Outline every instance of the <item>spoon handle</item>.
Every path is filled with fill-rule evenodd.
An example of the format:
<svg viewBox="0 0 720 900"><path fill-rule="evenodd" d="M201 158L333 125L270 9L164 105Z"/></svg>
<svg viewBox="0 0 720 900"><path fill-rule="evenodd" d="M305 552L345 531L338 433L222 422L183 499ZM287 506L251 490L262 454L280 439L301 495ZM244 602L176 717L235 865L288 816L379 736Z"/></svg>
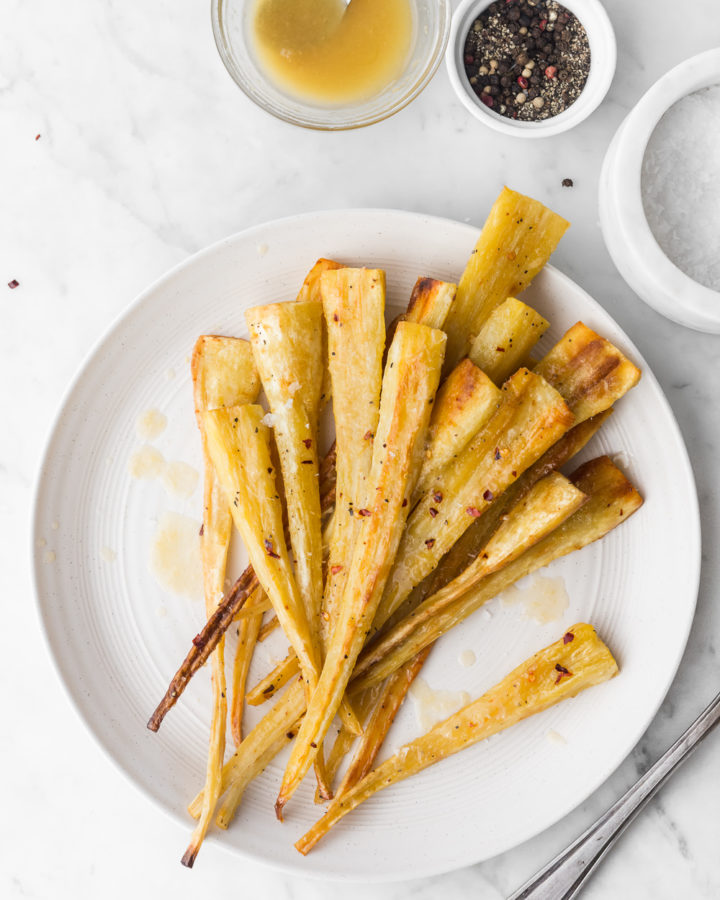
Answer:
<svg viewBox="0 0 720 900"><path fill-rule="evenodd" d="M565 850L510 897L509 900L570 900L576 896L591 873L625 828L667 779L720 720L720 693L673 745L610 809Z"/></svg>

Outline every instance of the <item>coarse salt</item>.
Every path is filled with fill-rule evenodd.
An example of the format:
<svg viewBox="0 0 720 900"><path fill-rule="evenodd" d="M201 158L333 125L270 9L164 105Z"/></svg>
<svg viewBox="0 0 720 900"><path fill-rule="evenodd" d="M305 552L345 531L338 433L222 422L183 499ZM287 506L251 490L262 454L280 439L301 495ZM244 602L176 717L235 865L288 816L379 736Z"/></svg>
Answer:
<svg viewBox="0 0 720 900"><path fill-rule="evenodd" d="M717 252L717 242L720 231L720 162L717 149L720 142L720 85L715 85L687 95L668 109L651 135L643 160L641 186L644 209L650 229L664 253L672 262L692 279L716 291L720 291L720 256Z"/></svg>

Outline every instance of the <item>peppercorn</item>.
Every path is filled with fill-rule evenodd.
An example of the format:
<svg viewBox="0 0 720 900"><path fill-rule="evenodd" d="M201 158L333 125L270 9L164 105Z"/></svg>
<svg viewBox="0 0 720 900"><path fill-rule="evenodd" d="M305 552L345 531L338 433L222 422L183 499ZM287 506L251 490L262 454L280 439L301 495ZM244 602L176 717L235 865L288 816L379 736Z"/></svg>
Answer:
<svg viewBox="0 0 720 900"><path fill-rule="evenodd" d="M504 116L525 121L537 121L559 114L577 99L586 82L590 63L590 49L585 30L576 17L556 0L497 0L485 9L469 28L464 48L465 69L470 86L484 104Z"/></svg>

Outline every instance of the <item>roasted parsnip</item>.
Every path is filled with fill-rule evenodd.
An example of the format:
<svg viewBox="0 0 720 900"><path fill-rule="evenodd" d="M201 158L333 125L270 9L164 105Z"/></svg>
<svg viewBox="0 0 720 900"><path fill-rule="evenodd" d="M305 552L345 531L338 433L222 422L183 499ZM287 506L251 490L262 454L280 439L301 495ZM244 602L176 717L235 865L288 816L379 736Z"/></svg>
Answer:
<svg viewBox="0 0 720 900"><path fill-rule="evenodd" d="M358 784L331 804L323 818L294 845L304 855L345 815L373 794L418 772L517 723L614 676L619 671L612 654L590 625L580 623L569 629L559 640L529 658L484 695L436 726L423 736L405 745Z"/></svg>
<svg viewBox="0 0 720 900"><path fill-rule="evenodd" d="M206 614L211 617L223 595L226 565L231 536L232 520L228 502L216 478L207 450L203 419L204 412L212 408L255 401L260 388L257 370L248 352L251 348L246 341L228 337L206 335L199 338L194 347L191 364L195 410L202 441L204 462L204 497L201 554ZM209 827L219 795L225 744L227 713L224 643L221 639L212 657L212 682L213 700L204 804L200 817L182 861L188 868L192 866Z"/></svg>
<svg viewBox="0 0 720 900"><path fill-rule="evenodd" d="M305 609L305 615L318 659L320 647L319 627L323 588L321 507L320 502L317 428L324 367L322 309L320 302L309 300L250 308L246 314L255 360L272 415L273 431L279 457L286 500L289 534L294 557L297 582Z"/></svg>
<svg viewBox="0 0 720 900"><path fill-rule="evenodd" d="M361 655L354 671L354 678L358 679L375 663L379 662L406 639L418 624L435 618L454 605L457 600L488 576L506 567L539 541L551 533L588 499L585 494L558 472L551 472L535 484L521 500L508 510L507 515L476 557L459 575L443 588L429 597L410 615L378 640L368 646Z"/></svg>
<svg viewBox="0 0 720 900"><path fill-rule="evenodd" d="M353 758L335 794L335 798L341 798L371 770L376 757L412 683L424 664L431 648L427 647L387 678L380 688L380 692L374 706L369 720L360 738Z"/></svg>
<svg viewBox="0 0 720 900"><path fill-rule="evenodd" d="M467 446L470 441L486 423L497 408L501 399L501 392L485 374L469 360L465 358L449 375L438 390L429 427L425 458L415 491L416 498L422 496L432 485L441 470Z"/></svg>
<svg viewBox="0 0 720 900"><path fill-rule="evenodd" d="M243 539L255 574L272 604L279 621L298 658L308 691L314 691L319 673L319 659L311 635L305 611L292 568L284 537L282 502L277 491L271 458L269 429L263 424L264 410L258 405L247 404L226 409L209 411L204 416L209 451L219 480L231 504L235 524Z"/></svg>
<svg viewBox="0 0 720 900"><path fill-rule="evenodd" d="M639 381L641 372L619 349L579 321L567 331L563 337L535 367L534 371L554 386L566 401L576 417L576 422L581 422L607 409Z"/></svg>
<svg viewBox="0 0 720 900"><path fill-rule="evenodd" d="M476 518L480 517L493 501L552 445L573 424L573 416L560 395L544 379L522 368L502 388L502 402L494 414L467 447L441 471L411 514L373 626L374 631L381 627L405 599L413 588L434 569L438 562Z"/></svg>
<svg viewBox="0 0 720 900"><path fill-rule="evenodd" d="M320 285L328 337L329 363L336 432L336 476L335 509L323 601L324 642L326 647L335 624L337 602L344 586L354 544L358 519L353 514L364 506L378 420L385 335L385 275L381 270L348 268L323 273Z"/></svg>
<svg viewBox="0 0 720 900"><path fill-rule="evenodd" d="M433 400L438 386L445 344L445 333L414 323L404 322L399 324L389 352L383 380L379 420L376 434L365 507L354 510L354 517L360 522L356 544L346 581L336 626L330 642L318 688L311 698L286 770L276 804L276 813L280 818L284 806L313 762L342 698L356 660L372 622L405 525L407 506L419 473Z"/></svg>
<svg viewBox="0 0 720 900"><path fill-rule="evenodd" d="M509 297L515 297L529 285L548 260L569 225L567 221L544 206L539 202L505 187L494 204L459 282L457 294L451 314L445 324L448 337L445 368L448 372L466 355L481 327L495 308Z"/></svg>
<svg viewBox="0 0 720 900"><path fill-rule="evenodd" d="M375 654L378 660L350 686L359 692L379 682L481 606L520 579L559 558L601 538L631 516L642 504L642 497L607 457L599 457L581 466L571 478L576 487L588 496L588 500L558 528L505 567L489 575L444 609L436 609L432 598L428 598L406 621L397 625L398 632L383 635L383 642L387 641L385 655ZM401 631L402 639L396 641Z"/></svg>
<svg viewBox="0 0 720 900"><path fill-rule="evenodd" d="M542 316L529 306L514 297L509 297L492 311L480 329L469 350L468 358L499 386L517 369L528 364L529 355L533 347L550 325Z"/></svg>

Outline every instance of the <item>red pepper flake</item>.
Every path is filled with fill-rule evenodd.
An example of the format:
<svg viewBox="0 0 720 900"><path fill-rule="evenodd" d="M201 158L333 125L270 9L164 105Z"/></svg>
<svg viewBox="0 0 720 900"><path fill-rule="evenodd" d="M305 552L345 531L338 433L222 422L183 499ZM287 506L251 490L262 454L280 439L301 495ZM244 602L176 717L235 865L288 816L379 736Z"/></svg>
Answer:
<svg viewBox="0 0 720 900"><path fill-rule="evenodd" d="M302 460L301 463L304 464L313 464L313 460Z"/></svg>
<svg viewBox="0 0 720 900"><path fill-rule="evenodd" d="M309 449L312 445L312 439L308 438L302 440L305 447Z"/></svg>
<svg viewBox="0 0 720 900"><path fill-rule="evenodd" d="M428 549L430 549L434 546L435 542L435 539L429 539L425 541L425 544Z"/></svg>
<svg viewBox="0 0 720 900"><path fill-rule="evenodd" d="M271 684L264 688L262 693L265 694L269 694L273 692L275 688L274 684Z"/></svg>
<svg viewBox="0 0 720 900"><path fill-rule="evenodd" d="M429 508L429 513L432 518L435 518L438 514L438 510L434 508L430 507L432 508Z"/></svg>
<svg viewBox="0 0 720 900"><path fill-rule="evenodd" d="M555 666L555 670L559 673L554 683L556 684L560 683L561 679L566 676L569 677L573 674L565 667L558 663Z"/></svg>
<svg viewBox="0 0 720 900"><path fill-rule="evenodd" d="M517 477L517 472L516 470L512 470L512 473L511 473L514 478Z"/></svg>
<svg viewBox="0 0 720 900"><path fill-rule="evenodd" d="M264 541L264 545L267 555L275 559L279 559L280 555L274 551L272 540L266 539Z"/></svg>
<svg viewBox="0 0 720 900"><path fill-rule="evenodd" d="M404 498L401 506L404 508L407 506L408 502L407 498Z"/></svg>
<svg viewBox="0 0 720 900"><path fill-rule="evenodd" d="M540 19L539 27L541 31L544 31L547 25L547 19L542 19L541 21Z"/></svg>
<svg viewBox="0 0 720 900"><path fill-rule="evenodd" d="M333 316L333 320L334 322L338 322L339 320L337 313L334 313Z"/></svg>
<svg viewBox="0 0 720 900"><path fill-rule="evenodd" d="M433 499L436 503L440 503L443 499L443 495L441 492L437 491L433 493Z"/></svg>
<svg viewBox="0 0 720 900"><path fill-rule="evenodd" d="M574 640L574 635L572 632L568 632L564 635L563 639L563 643L566 645Z"/></svg>
<svg viewBox="0 0 720 900"><path fill-rule="evenodd" d="M466 509L467 514L474 518L477 518L481 516L481 512L476 507L472 506Z"/></svg>
<svg viewBox="0 0 720 900"><path fill-rule="evenodd" d="M204 522L203 522L200 527L199 532L199 536L201 536L201 538L204 534Z"/></svg>
<svg viewBox="0 0 720 900"><path fill-rule="evenodd" d="M494 496L492 492L488 489L483 493L483 499L487 502L491 502L494 498Z"/></svg>
<svg viewBox="0 0 720 900"><path fill-rule="evenodd" d="M365 508L361 508L363 509L358 510L358 515L362 517L366 517L371 516L371 511Z"/></svg>
<svg viewBox="0 0 720 900"><path fill-rule="evenodd" d="M315 742L311 742L310 745L313 749L315 749L317 748L317 744Z"/></svg>
<svg viewBox="0 0 720 900"><path fill-rule="evenodd" d="M505 352L505 348L500 346L496 346L496 352Z"/></svg>
<svg viewBox="0 0 720 900"><path fill-rule="evenodd" d="M494 458L495 460L499 460L501 459L501 455L500 451L498 447L496 447L494 453Z"/></svg>
<svg viewBox="0 0 720 900"><path fill-rule="evenodd" d="M15 279L12 279L9 283L8 281L8 286L10 289L14 289L18 287L20 283Z"/></svg>
<svg viewBox="0 0 720 900"><path fill-rule="evenodd" d="M368 430L365 434L364 436L364 440L371 440L374 438L374 434L372 431Z"/></svg>
<svg viewBox="0 0 720 900"><path fill-rule="evenodd" d="M38 134L35 137L35 141L39 140L41 136L42 135Z"/></svg>
<svg viewBox="0 0 720 900"><path fill-rule="evenodd" d="M332 575L336 575L341 571L344 569L343 565L333 565L331 568L331 573Z"/></svg>
<svg viewBox="0 0 720 900"><path fill-rule="evenodd" d="M198 633L192 640L193 645L201 649L207 644L207 639L202 633Z"/></svg>

